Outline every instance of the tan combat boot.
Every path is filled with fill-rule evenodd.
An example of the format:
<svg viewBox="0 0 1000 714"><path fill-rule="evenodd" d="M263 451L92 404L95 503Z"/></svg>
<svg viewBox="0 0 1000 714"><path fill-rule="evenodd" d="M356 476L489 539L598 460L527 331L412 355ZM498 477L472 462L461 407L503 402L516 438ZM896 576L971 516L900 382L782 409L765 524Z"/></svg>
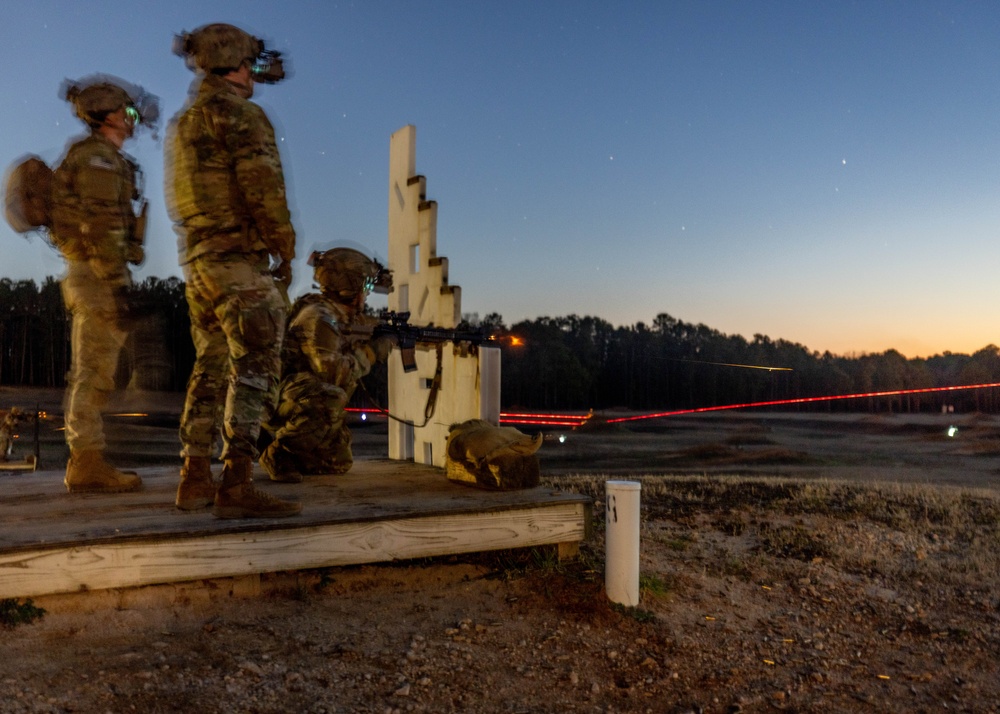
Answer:
<svg viewBox="0 0 1000 714"><path fill-rule="evenodd" d="M141 478L137 474L119 471L106 462L101 451L93 450L77 451L71 449L71 455L68 462L64 482L69 493L114 493L140 490L142 484Z"/></svg>
<svg viewBox="0 0 1000 714"><path fill-rule="evenodd" d="M211 461L210 457L188 456L185 460L180 472L180 482L178 486L175 502L176 507L181 510L198 510L212 505L217 491L217 484L213 483L211 468Z"/></svg>
<svg viewBox="0 0 1000 714"><path fill-rule="evenodd" d="M292 516L299 513L302 508L301 504L276 498L255 488L252 482L252 461L248 456L225 460L222 476L222 484L215 495L213 513L214 517L226 519L264 517L269 518Z"/></svg>

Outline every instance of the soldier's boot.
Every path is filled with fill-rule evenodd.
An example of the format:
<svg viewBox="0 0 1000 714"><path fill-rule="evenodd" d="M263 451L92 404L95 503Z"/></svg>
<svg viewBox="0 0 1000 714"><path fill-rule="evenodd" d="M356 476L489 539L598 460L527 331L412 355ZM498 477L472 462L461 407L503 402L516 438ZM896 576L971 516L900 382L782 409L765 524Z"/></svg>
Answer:
<svg viewBox="0 0 1000 714"><path fill-rule="evenodd" d="M222 475L222 483L217 492L214 499L213 515L218 518L227 519L263 517L268 518L285 517L297 514L303 509L300 503L282 500L260 491L253 485L252 478L253 461L248 457L240 457L225 460Z"/></svg>
<svg viewBox="0 0 1000 714"><path fill-rule="evenodd" d="M349 472L353 465L353 461L341 461L332 463L327 473L334 475L339 475Z"/></svg>
<svg viewBox="0 0 1000 714"><path fill-rule="evenodd" d="M342 432L342 439L335 448L332 456L331 473L336 474L342 474L347 472L353 467L353 457L351 439L349 434Z"/></svg>
<svg viewBox="0 0 1000 714"><path fill-rule="evenodd" d="M353 457L350 438L348 438L333 446L332 453L328 454L326 459L323 464L323 473L331 475L340 475L348 472L353 467Z"/></svg>
<svg viewBox="0 0 1000 714"><path fill-rule="evenodd" d="M306 474L306 476L319 475L341 475L350 471L353 465L353 459L345 461L341 460L330 459L323 462L321 466L315 473L311 472Z"/></svg>
<svg viewBox="0 0 1000 714"><path fill-rule="evenodd" d="M120 471L106 462L101 451L95 450L71 450L71 455L67 465L64 482L69 493L111 493L135 491L142 487L142 479L134 473Z"/></svg>
<svg viewBox="0 0 1000 714"><path fill-rule="evenodd" d="M180 471L180 480L177 491L175 502L176 507L181 510L197 510L205 508L213 504L218 485L213 482L211 468L211 461L210 457L187 456Z"/></svg>
<svg viewBox="0 0 1000 714"><path fill-rule="evenodd" d="M278 442L272 442L261 456L259 462L272 481L288 483L299 483L303 482L303 476L298 467L292 454L280 447Z"/></svg>

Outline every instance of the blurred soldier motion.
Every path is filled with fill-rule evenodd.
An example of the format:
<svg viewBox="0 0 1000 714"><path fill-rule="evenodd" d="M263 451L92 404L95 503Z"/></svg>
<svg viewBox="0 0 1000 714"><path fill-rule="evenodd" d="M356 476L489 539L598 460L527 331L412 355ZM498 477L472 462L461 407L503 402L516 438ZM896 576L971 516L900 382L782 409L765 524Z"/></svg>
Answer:
<svg viewBox="0 0 1000 714"><path fill-rule="evenodd" d="M12 407L0 421L0 462L6 462L11 453L13 442L18 423L24 418L24 412L18 407Z"/></svg>
<svg viewBox="0 0 1000 714"><path fill-rule="evenodd" d="M140 171L134 161L120 150L139 122L154 127L159 112L156 98L113 78L100 76L63 85L64 96L90 131L89 136L72 144L53 176L51 190L51 239L68 263L62 285L63 298L72 322L71 340L72 360L65 409L66 440L71 452L64 481L69 492L117 492L138 490L142 480L134 473L125 473L109 465L102 456L106 445L101 412L112 391L120 352L127 337L128 294L131 280L128 264L139 265L143 260L145 205L141 193Z"/></svg>
<svg viewBox="0 0 1000 714"><path fill-rule="evenodd" d="M262 415L274 408L286 311L285 289L291 280L291 262L295 254L295 236L286 199L284 177L272 126L262 109L250 101L256 82L275 83L285 76L279 53L266 50L262 41L229 24L212 24L175 38L174 49L198 75L189 101L172 122L166 150L168 207L177 229L196 359L188 384L180 431L182 466L175 506L186 511L214 505L213 512L218 518L276 517L298 514L302 505L272 497L253 486L252 476ZM222 482L217 488L209 466L222 415Z"/></svg>
<svg viewBox="0 0 1000 714"><path fill-rule="evenodd" d="M282 354L282 371L277 410L267 425L275 437L259 461L273 481L301 482L304 475L345 473L352 467L351 433L345 422L345 409L361 378L368 374L374 361L386 358L392 345L389 337L370 339L370 333L352 334L352 327L374 323L375 319L363 314L367 295L375 286L387 292L391 285L391 273L376 261L351 248L336 248L312 254L309 261L314 270L314 278L321 292L306 295L298 299L292 309Z"/></svg>

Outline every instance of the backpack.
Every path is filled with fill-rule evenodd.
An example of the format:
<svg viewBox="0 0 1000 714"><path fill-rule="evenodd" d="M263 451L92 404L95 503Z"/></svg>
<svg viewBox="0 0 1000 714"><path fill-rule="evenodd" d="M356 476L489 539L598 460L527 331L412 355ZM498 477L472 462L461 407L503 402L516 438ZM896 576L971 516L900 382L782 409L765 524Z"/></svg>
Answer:
<svg viewBox="0 0 1000 714"><path fill-rule="evenodd" d="M11 168L6 178L4 189L5 215L8 223L18 234L51 226L50 201L53 172L41 158L35 155L30 155Z"/></svg>

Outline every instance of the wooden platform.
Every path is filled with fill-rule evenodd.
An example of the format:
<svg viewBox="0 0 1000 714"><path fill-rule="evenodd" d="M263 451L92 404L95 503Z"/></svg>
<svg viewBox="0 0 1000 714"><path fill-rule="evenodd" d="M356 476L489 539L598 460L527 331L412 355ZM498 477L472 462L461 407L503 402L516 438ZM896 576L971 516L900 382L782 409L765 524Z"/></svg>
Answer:
<svg viewBox="0 0 1000 714"><path fill-rule="evenodd" d="M21 461L23 462L0 462L0 472L6 471L15 472L28 472L36 470L34 463L30 463Z"/></svg>
<svg viewBox="0 0 1000 714"><path fill-rule="evenodd" d="M256 482L264 491L305 504L301 515L283 519L218 520L208 510L190 513L178 511L173 504L178 467L138 468L145 488L139 493L107 495L69 495L62 484L62 471L0 472L0 598L16 598L378 562L550 544L560 545L560 554L572 554L587 535L591 509L590 498L543 488L509 492L490 492L452 484L442 470L405 461L359 461L348 475L313 478L302 484L276 484L257 474Z"/></svg>

